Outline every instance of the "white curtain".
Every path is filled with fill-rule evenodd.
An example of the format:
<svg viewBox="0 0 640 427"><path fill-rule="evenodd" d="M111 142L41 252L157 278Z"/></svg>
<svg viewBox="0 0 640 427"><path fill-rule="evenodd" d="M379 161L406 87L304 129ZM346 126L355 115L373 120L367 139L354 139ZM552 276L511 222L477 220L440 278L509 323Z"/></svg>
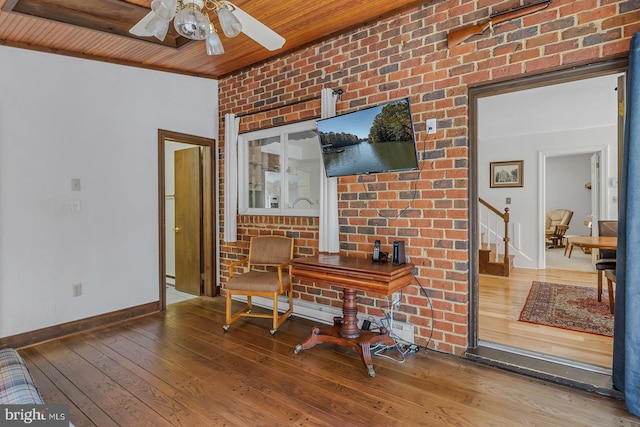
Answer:
<svg viewBox="0 0 640 427"><path fill-rule="evenodd" d="M339 253L339 235L338 204L337 177L327 178L323 164L321 165L320 188L320 205L319 228L319 252ZM321 118L328 118L336 115L336 105L338 94L331 89L326 88L321 91Z"/></svg>
<svg viewBox="0 0 640 427"><path fill-rule="evenodd" d="M237 154L237 144L240 118L236 118L234 114L229 113L225 115L225 135L224 170L224 242L237 242L237 218L238 196L238 178L237 173L238 169Z"/></svg>

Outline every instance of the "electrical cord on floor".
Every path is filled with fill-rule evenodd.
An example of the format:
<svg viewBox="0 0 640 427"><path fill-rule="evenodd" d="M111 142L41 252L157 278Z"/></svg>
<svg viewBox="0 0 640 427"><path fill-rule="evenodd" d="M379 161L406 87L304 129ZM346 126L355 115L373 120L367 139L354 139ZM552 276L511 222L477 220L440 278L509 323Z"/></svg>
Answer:
<svg viewBox="0 0 640 427"><path fill-rule="evenodd" d="M370 349L375 350L373 354L377 356L389 359L401 364L406 360L406 353L400 348L398 342L394 346L390 346L379 344ZM384 353L393 348L397 349L401 359L397 359L391 356ZM379 345L381 347L376 350Z"/></svg>
<svg viewBox="0 0 640 427"><path fill-rule="evenodd" d="M397 301L389 301L388 297L385 297L387 304L382 310L385 316L380 319L380 323L379 325L371 315L367 320L369 329L374 324L378 331L380 331L384 328L388 331L390 336L394 342L394 344L389 346L385 344L379 343L371 347L375 356L384 357L392 360L398 363L404 363L408 354L416 353L419 349L419 348L416 344L410 343L402 339L395 334L393 329L394 313L394 307L400 304L402 294L400 294L400 299ZM400 358L393 357L385 353L388 351L393 349L397 350ZM384 308L389 308L388 313Z"/></svg>
<svg viewBox="0 0 640 427"><path fill-rule="evenodd" d="M425 289L419 281L414 278L415 282L419 287L421 291L427 300L429 306L431 318L430 325L430 333L427 342L424 346L420 346L414 343L407 342L396 335L393 331L393 314L394 304L392 300L391 304L386 296L387 304L386 308L390 308L389 313L382 309L385 316L379 320L381 324L378 324L374 317L370 315L367 320L368 324L368 330L376 330L380 331L383 327L387 329L391 338L393 339L395 345L389 346L380 343L371 347L371 350L375 350L373 354L376 356L386 357L399 363L404 363L405 355L416 353L422 348L427 349L432 340L434 329L434 316L432 303ZM391 349L396 349L401 356L400 360L396 359L385 354L382 354ZM372 324L375 328L371 329ZM385 320L387 324L385 326Z"/></svg>

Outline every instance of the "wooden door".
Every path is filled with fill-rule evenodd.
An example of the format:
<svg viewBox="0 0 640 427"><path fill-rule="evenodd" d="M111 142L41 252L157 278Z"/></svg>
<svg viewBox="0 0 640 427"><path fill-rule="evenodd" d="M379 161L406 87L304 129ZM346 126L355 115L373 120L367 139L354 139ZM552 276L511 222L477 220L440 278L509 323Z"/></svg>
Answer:
<svg viewBox="0 0 640 427"><path fill-rule="evenodd" d="M179 291L196 295L201 295L202 291L201 267L202 263L202 247L201 243L202 229L202 195L201 162L200 147L175 150L174 165L175 196L175 288Z"/></svg>

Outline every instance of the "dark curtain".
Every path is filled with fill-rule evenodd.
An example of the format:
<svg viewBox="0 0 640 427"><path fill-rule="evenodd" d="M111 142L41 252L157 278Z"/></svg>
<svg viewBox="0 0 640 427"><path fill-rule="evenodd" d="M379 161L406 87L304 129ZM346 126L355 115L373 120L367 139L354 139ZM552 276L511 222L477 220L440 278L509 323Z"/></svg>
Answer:
<svg viewBox="0 0 640 427"><path fill-rule="evenodd" d="M634 35L631 42L627 83L622 176L621 180L619 214L619 230L616 275L616 291L613 367L613 385L623 392L628 410L632 413L640 416L640 104L640 32Z"/></svg>

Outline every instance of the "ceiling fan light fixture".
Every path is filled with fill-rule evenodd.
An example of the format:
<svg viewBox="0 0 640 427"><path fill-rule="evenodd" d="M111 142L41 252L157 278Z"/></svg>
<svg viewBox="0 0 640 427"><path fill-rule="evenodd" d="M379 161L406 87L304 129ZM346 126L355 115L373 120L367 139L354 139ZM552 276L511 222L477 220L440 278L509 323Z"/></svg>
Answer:
<svg viewBox="0 0 640 427"><path fill-rule="evenodd" d="M242 25L235 15L233 15L226 5L221 5L217 10L218 17L222 30L227 37L234 37L238 35L242 32Z"/></svg>
<svg viewBox="0 0 640 427"><path fill-rule="evenodd" d="M210 30L205 39L207 55L219 55L224 53L224 48L220 38L212 24Z"/></svg>
<svg viewBox="0 0 640 427"><path fill-rule="evenodd" d="M151 4L151 8L154 13L159 17L166 20L166 21L170 21L176 14L178 2L177 0L153 0Z"/></svg>
<svg viewBox="0 0 640 427"><path fill-rule="evenodd" d="M207 15L203 13L201 7L194 2L185 4L184 8L177 13L174 20L174 27L179 34L187 38L194 40L204 40L209 32L210 26L210 22Z"/></svg>
<svg viewBox="0 0 640 427"><path fill-rule="evenodd" d="M156 15L145 25L145 30L161 41L164 41L168 31L169 25L169 20L164 19Z"/></svg>
<svg viewBox="0 0 640 427"><path fill-rule="evenodd" d="M151 10L128 31L138 38L146 38L147 42L152 35L162 41L166 38L170 21L172 20L176 31L180 36L192 40L204 40L208 55L218 55L224 53L224 48L221 42L219 34L214 27L210 17L212 13L217 13L220 27L227 37L235 37L241 32L268 50L273 51L280 49L287 40L228 0L151 0Z"/></svg>

